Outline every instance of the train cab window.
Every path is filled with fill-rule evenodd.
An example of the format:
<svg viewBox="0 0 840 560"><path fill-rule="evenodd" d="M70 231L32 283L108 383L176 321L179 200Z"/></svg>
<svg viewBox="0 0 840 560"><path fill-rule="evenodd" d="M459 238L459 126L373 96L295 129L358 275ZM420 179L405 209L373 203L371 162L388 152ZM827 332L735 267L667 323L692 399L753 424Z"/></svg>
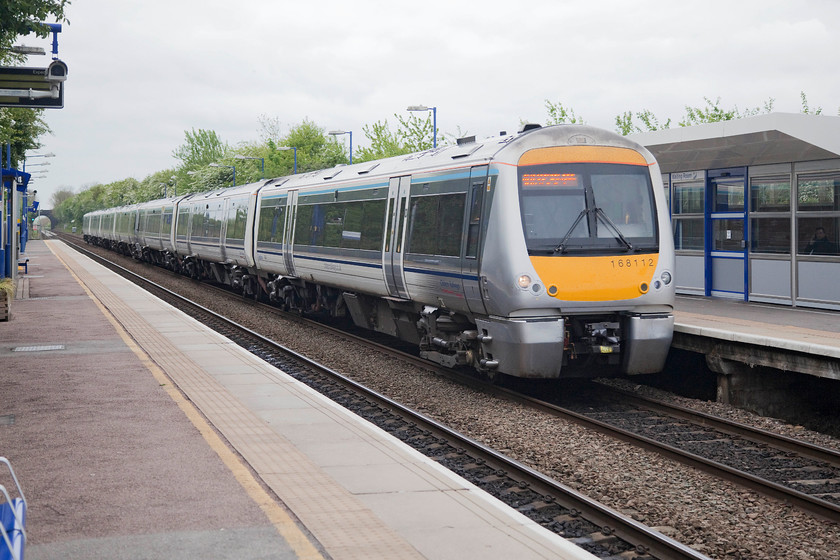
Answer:
<svg viewBox="0 0 840 560"><path fill-rule="evenodd" d="M647 167L638 165L599 163L570 163L519 166L520 200L523 229L529 251L536 254L561 254L585 250L606 251L655 251L657 247L656 215L651 181Z"/></svg>

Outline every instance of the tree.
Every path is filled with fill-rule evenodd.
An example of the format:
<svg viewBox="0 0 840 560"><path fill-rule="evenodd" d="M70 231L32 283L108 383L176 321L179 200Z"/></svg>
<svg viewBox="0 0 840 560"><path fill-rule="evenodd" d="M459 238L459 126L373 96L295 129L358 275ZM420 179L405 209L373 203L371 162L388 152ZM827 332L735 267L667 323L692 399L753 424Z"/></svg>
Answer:
<svg viewBox="0 0 840 560"><path fill-rule="evenodd" d="M334 167L339 164L349 162L343 146L334 138L328 139L325 133L325 129L318 126L307 118L298 125L292 128L279 145L286 147L293 147L297 148L298 168L298 173ZM293 155L289 153L283 157L289 161Z"/></svg>
<svg viewBox="0 0 840 560"><path fill-rule="evenodd" d="M49 19L54 19L60 22L66 21L64 10L70 4L70 0L3 0L0 4L0 49L0 64L4 64L21 59L11 52L11 47L18 36L34 33L39 37L46 37L49 33L49 28L42 23Z"/></svg>
<svg viewBox="0 0 840 560"><path fill-rule="evenodd" d="M659 121L651 111L646 109L642 111L635 113L635 117L639 119L644 127L644 129L635 124L633 120L634 115L629 111L615 117L616 126L619 134L626 135L638 132L647 131L652 131L670 128L671 119L669 118L664 124L660 124Z"/></svg>
<svg viewBox="0 0 840 560"><path fill-rule="evenodd" d="M801 102L802 106L801 113L806 114L811 114L820 115L822 112L822 108L820 107L817 108L812 112L809 106L806 95L803 90L800 94Z"/></svg>
<svg viewBox="0 0 840 560"><path fill-rule="evenodd" d="M363 125L363 131L371 146L358 149L353 159L359 162L368 161L412 153L431 149L434 145L434 135L432 118L429 113L423 118L413 114L407 118L394 114L400 125L396 132L391 132L387 120L377 122L371 125ZM446 143L442 138L438 145Z"/></svg>
<svg viewBox="0 0 840 560"><path fill-rule="evenodd" d="M67 188L63 188L53 193L50 199L51 208L55 209L66 200L67 200L75 196L72 190Z"/></svg>
<svg viewBox="0 0 840 560"><path fill-rule="evenodd" d="M575 115L574 110L565 108L561 102L555 103L545 99L545 105L548 112L548 116L547 125L564 124L564 123L573 124L586 124L582 118Z"/></svg>
<svg viewBox="0 0 840 560"><path fill-rule="evenodd" d="M763 113L768 113L772 112L774 101L772 97L765 102L763 109L759 108L748 109L742 112L737 107L727 110L720 108L720 96L713 103L708 97L704 97L706 104L705 108L685 106L686 114L682 121L678 125L684 127L699 124L724 121L738 119Z"/></svg>
<svg viewBox="0 0 840 560"><path fill-rule="evenodd" d="M26 152L40 147L38 140L40 136L51 131L42 117L43 109L13 108L0 108L0 138L3 144L11 144L11 164L12 168L18 167L22 161ZM3 165L7 163L3 153Z"/></svg>

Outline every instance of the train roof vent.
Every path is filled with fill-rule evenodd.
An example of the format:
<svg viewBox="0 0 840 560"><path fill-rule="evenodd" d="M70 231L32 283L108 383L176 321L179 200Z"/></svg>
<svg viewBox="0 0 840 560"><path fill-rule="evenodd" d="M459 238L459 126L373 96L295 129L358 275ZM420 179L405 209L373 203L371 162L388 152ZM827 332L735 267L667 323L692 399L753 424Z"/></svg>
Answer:
<svg viewBox="0 0 840 560"><path fill-rule="evenodd" d="M357 173L360 175L369 173L371 171L380 165L380 163L376 162L378 163L373 163L366 167L361 168Z"/></svg>
<svg viewBox="0 0 840 560"><path fill-rule="evenodd" d="M335 177L343 171L343 169L339 168L335 168L331 170L330 170L323 176L323 180L329 180Z"/></svg>
<svg viewBox="0 0 840 560"><path fill-rule="evenodd" d="M542 127L540 124L536 123L524 123L520 129L519 132L521 133L537 129Z"/></svg>
<svg viewBox="0 0 840 560"><path fill-rule="evenodd" d="M462 146L468 144L475 143L476 139L476 138L473 134L473 136L458 138L456 141L458 146Z"/></svg>
<svg viewBox="0 0 840 560"><path fill-rule="evenodd" d="M472 154L480 149L484 144L473 144L475 143L457 147L456 150L451 154L451 158L454 159L466 157Z"/></svg>

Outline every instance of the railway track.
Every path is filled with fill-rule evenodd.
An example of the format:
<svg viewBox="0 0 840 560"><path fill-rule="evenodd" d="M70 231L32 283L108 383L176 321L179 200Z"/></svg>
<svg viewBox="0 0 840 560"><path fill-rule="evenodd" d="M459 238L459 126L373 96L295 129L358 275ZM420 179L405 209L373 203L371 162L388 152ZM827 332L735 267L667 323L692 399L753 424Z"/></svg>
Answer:
<svg viewBox="0 0 840 560"><path fill-rule="evenodd" d="M175 306L254 353L422 452L540 524L602 558L648 560L703 559L707 557L676 541L482 444L357 383L350 379L217 314L86 249L71 239L63 238L66 243Z"/></svg>

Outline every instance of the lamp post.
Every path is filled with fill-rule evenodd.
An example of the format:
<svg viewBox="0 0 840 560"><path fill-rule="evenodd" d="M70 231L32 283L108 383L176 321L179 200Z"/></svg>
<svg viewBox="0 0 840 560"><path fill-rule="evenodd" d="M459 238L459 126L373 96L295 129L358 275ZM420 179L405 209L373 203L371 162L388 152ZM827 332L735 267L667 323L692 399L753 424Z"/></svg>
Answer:
<svg viewBox="0 0 840 560"><path fill-rule="evenodd" d="M22 171L25 172L26 170L26 160L29 158L39 157L43 157L48 158L55 157L54 153L51 152L46 154L35 154L28 156L24 155ZM49 162L45 162L46 165L49 165ZM39 164L31 164L34 165L41 165Z"/></svg>
<svg viewBox="0 0 840 560"><path fill-rule="evenodd" d="M173 193L173 197L178 195L177 194L177 176L173 174L170 178L172 182Z"/></svg>
<svg viewBox="0 0 840 560"><path fill-rule="evenodd" d="M235 155L233 159L244 160L261 160L261 178L263 179L265 178L264 165L264 158L258 157L254 157L239 155Z"/></svg>
<svg viewBox="0 0 840 560"><path fill-rule="evenodd" d="M294 163L293 174L297 174L297 148L295 147L279 147L276 149L285 151L292 150L293 150L294 159ZM352 162L352 153L351 155L351 164ZM351 138L351 143L352 141L352 136Z"/></svg>
<svg viewBox="0 0 840 560"><path fill-rule="evenodd" d="M437 134L436 117L436 107L428 107L424 105L414 105L407 107L406 111L416 112L423 111L427 111L431 110L433 115L433 148L436 148L436 138Z"/></svg>
<svg viewBox="0 0 840 560"><path fill-rule="evenodd" d="M330 132L327 134L335 136L347 134L349 135L349 150L350 154L349 161L352 165L352 131L345 131L335 130Z"/></svg>
<svg viewBox="0 0 840 560"><path fill-rule="evenodd" d="M235 166L222 165L220 164L215 163L211 163L207 165L210 167L221 168L231 168L233 171L233 186L236 186L235 173L236 173L235 168Z"/></svg>

